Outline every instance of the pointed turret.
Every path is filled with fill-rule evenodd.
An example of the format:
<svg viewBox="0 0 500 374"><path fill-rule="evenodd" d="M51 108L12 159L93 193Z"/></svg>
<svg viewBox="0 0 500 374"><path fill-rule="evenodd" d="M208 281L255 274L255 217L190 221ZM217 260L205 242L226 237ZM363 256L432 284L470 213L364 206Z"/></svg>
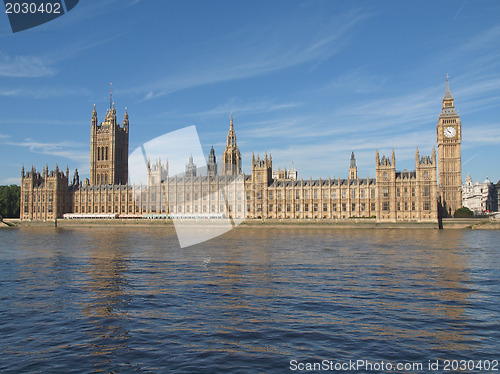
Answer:
<svg viewBox="0 0 500 374"><path fill-rule="evenodd" d="M80 182L79 180L79 176L78 169L75 169L74 175L73 177L73 181L72 185L74 186L78 186Z"/></svg>
<svg viewBox="0 0 500 374"><path fill-rule="evenodd" d="M352 152L350 161L349 172L349 179L357 179L357 169L355 157L354 152Z"/></svg>
<svg viewBox="0 0 500 374"><path fill-rule="evenodd" d="M445 94L443 99L446 100L453 100L453 97L450 90L449 85L449 76L447 73L446 84L446 89Z"/></svg>
<svg viewBox="0 0 500 374"><path fill-rule="evenodd" d="M97 127L98 123L97 113L96 108L94 103L92 114L92 117L91 122L92 126L93 126Z"/></svg>
<svg viewBox="0 0 500 374"><path fill-rule="evenodd" d="M445 94L443 98L442 113L441 111L440 117L453 117L458 116L458 115L454 107L454 100L449 87L449 77L447 74L446 85L446 89Z"/></svg>
<svg viewBox="0 0 500 374"><path fill-rule="evenodd" d="M209 163L214 163L216 160L215 152L213 147L212 145L209 155Z"/></svg>
<svg viewBox="0 0 500 374"><path fill-rule="evenodd" d="M230 125L230 126L227 138L227 147L236 147L236 138L234 130L233 121L233 115L231 112Z"/></svg>
<svg viewBox="0 0 500 374"><path fill-rule="evenodd" d="M127 124L128 127L128 116L127 107L125 107L125 114L123 116L123 125Z"/></svg>
<svg viewBox="0 0 500 374"><path fill-rule="evenodd" d="M113 104L112 95L112 83L110 83L110 105L109 109L111 110L112 108L112 102Z"/></svg>
<svg viewBox="0 0 500 374"><path fill-rule="evenodd" d="M207 172L208 176L213 176L217 175L217 166L215 152L213 147L212 145L208 159L207 170L208 168Z"/></svg>
<svg viewBox="0 0 500 374"><path fill-rule="evenodd" d="M233 116L231 112L230 122L230 126L228 134L227 139L226 147L223 153L222 162L222 175L241 175L241 155L236 142L236 137L234 129L233 120Z"/></svg>
<svg viewBox="0 0 500 374"><path fill-rule="evenodd" d="M415 157L415 161L416 165L420 162L420 159L418 146L417 145Z"/></svg>
<svg viewBox="0 0 500 374"><path fill-rule="evenodd" d="M129 118L127 110L127 107L125 107L125 111L123 121L123 128L127 131L128 131L129 123Z"/></svg>
<svg viewBox="0 0 500 374"><path fill-rule="evenodd" d="M185 172L185 176L195 177L197 174L197 168L195 163L194 165L194 162L192 154L191 153L188 164L186 164Z"/></svg>

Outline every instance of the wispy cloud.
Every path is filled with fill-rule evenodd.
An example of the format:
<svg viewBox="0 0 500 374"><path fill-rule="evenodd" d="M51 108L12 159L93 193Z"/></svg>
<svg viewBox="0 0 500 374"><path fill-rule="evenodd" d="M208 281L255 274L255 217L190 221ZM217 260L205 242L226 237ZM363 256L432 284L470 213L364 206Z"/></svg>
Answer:
<svg viewBox="0 0 500 374"><path fill-rule="evenodd" d="M252 77L309 62L318 62L329 58L340 50L348 38L348 34L352 29L369 15L356 10L338 16L320 24L311 32L309 27L299 33L298 30L303 30L296 23L282 24L277 23L261 31L258 36L247 40L226 40L227 44L238 45L237 51L230 55L216 50L199 57L203 62L203 66L198 65L188 70L180 71L140 86L131 88L127 92L131 94L140 93L143 100L147 100L192 87Z"/></svg>
<svg viewBox="0 0 500 374"><path fill-rule="evenodd" d="M70 88L58 87L52 86L54 87L22 87L10 88L0 87L0 96L9 97L14 97L33 98L37 99L58 98L72 96L85 96L90 97L91 95L89 90L85 88Z"/></svg>
<svg viewBox="0 0 500 374"><path fill-rule="evenodd" d="M37 77L50 76L55 74L55 70L53 60L36 56L23 56L19 55L11 56L3 52L0 52L0 76L11 77Z"/></svg>
<svg viewBox="0 0 500 374"><path fill-rule="evenodd" d="M9 185L13 184L20 185L21 179L21 177L11 177L3 179L0 183L0 185Z"/></svg>
<svg viewBox="0 0 500 374"><path fill-rule="evenodd" d="M464 146L478 146L485 145L496 144L500 145L500 123L496 124L486 125L477 125L472 128L462 127L463 136L463 140Z"/></svg>
<svg viewBox="0 0 500 374"><path fill-rule="evenodd" d="M88 160L88 151L83 148L87 148L88 144L67 141L50 143L51 142L39 142L29 138L21 142L6 141L2 144L13 146L16 146L26 148L31 152L41 154L63 157L70 160L77 161L83 161Z"/></svg>
<svg viewBox="0 0 500 374"><path fill-rule="evenodd" d="M270 99L263 99L251 102L241 102L241 100L232 99L226 103L215 107L209 110L191 114L197 117L199 116L204 117L210 116L227 115L232 112L237 113L239 115L247 113L258 114L285 110L298 107L303 104L296 102L282 102L284 103L275 102Z"/></svg>
<svg viewBox="0 0 500 374"><path fill-rule="evenodd" d="M363 94L376 92L380 91L383 85L388 81L388 77L378 74L370 74L359 68L357 69L351 70L340 75L332 80L323 87L317 90L321 92L326 91L346 91L352 93L359 93Z"/></svg>
<svg viewBox="0 0 500 374"><path fill-rule="evenodd" d="M482 49L494 46L496 46L500 37L500 25L496 25L478 34L472 36L464 43L460 47L461 51L469 52L475 50Z"/></svg>

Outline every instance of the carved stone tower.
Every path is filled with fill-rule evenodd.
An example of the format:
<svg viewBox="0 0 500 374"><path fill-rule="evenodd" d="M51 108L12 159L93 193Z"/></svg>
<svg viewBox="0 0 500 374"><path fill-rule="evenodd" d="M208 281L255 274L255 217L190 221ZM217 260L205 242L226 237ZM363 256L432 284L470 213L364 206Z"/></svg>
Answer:
<svg viewBox="0 0 500 374"><path fill-rule="evenodd" d="M354 152L352 152L350 161L349 172L349 179L357 179L357 169L356 162L354 154Z"/></svg>
<svg viewBox="0 0 500 374"><path fill-rule="evenodd" d="M439 117L437 125L438 164L439 174L439 184L441 204L446 211L447 215L452 215L456 210L462 206L462 191L461 168L461 123L459 116L454 107L454 100L449 88L449 82L447 77L446 91L443 100L442 112Z"/></svg>
<svg viewBox="0 0 500 374"><path fill-rule="evenodd" d="M379 150L376 151L376 170L377 192L378 199L376 208L377 214L377 219L382 220L395 221L396 217L396 189L395 185L396 179L396 161L394 149L392 149L391 158L384 156L380 159Z"/></svg>
<svg viewBox="0 0 500 374"><path fill-rule="evenodd" d="M155 163L151 164L150 160L148 160L147 167L147 174L148 180L147 185L150 187L156 186L160 186L168 177L168 161L165 162L165 164L162 164L161 159L157 159Z"/></svg>
<svg viewBox="0 0 500 374"><path fill-rule="evenodd" d="M217 165L215 153L213 146L212 145L208 159L207 168L207 173L209 177L215 177L217 174Z"/></svg>
<svg viewBox="0 0 500 374"><path fill-rule="evenodd" d="M193 160L193 156L191 155L189 159L189 161L185 168L185 176L188 177L196 177L197 173L197 167Z"/></svg>
<svg viewBox="0 0 500 374"><path fill-rule="evenodd" d="M258 218L262 217L267 210L268 204L268 195L267 191L268 187L273 181L272 174L272 158L270 154L268 158L267 152L262 160L258 154L256 159L254 154L252 158L251 193L251 197L250 200L254 202L251 206L249 213L255 217Z"/></svg>
<svg viewBox="0 0 500 374"><path fill-rule="evenodd" d="M233 118L231 113L230 128L228 134L226 147L223 153L222 160L222 175L241 175L241 155L236 143L236 137L233 125Z"/></svg>
<svg viewBox="0 0 500 374"><path fill-rule="evenodd" d="M122 127L117 123L116 112L110 91L110 107L107 111L105 121L99 125L95 105L92 114L91 128L90 185L110 184L112 185L119 184L128 184L128 158L129 136L129 121L126 107Z"/></svg>

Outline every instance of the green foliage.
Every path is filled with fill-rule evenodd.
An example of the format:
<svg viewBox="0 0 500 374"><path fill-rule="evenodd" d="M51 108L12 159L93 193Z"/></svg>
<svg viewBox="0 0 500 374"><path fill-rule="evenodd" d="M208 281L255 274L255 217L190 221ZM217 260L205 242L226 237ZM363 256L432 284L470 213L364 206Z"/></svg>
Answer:
<svg viewBox="0 0 500 374"><path fill-rule="evenodd" d="M465 207L460 207L462 208L457 209L454 214L454 218L466 218L473 217L474 215L474 214L469 208Z"/></svg>
<svg viewBox="0 0 500 374"><path fill-rule="evenodd" d="M0 186L0 215L4 218L19 218L20 214L20 187L16 185L12 185L8 186Z"/></svg>

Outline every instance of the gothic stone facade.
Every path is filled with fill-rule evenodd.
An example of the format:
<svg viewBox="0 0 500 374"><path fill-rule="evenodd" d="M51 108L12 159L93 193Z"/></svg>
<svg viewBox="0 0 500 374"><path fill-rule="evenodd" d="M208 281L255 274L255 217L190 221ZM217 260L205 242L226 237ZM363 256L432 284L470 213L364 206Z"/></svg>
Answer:
<svg viewBox="0 0 500 374"><path fill-rule="evenodd" d="M198 173L191 159L186 166L186 173L181 177L168 175L168 161L164 165L158 160L148 164L148 185L128 185L128 155L129 120L126 111L122 127L117 123L114 105L110 106L103 123L97 125L97 114L94 107L91 124L91 179L80 182L77 170L71 181L68 170L62 172L57 168L50 172L46 166L40 174L33 168L28 172L22 171L21 200L21 219L26 220L51 220L62 217L64 213L81 213L85 214L112 213L123 215L228 213L233 217L264 219L340 219L376 217L377 221L386 222L406 221L437 222L439 198L450 209L461 206L456 200L461 198L461 188L456 189L456 179L460 180L460 154L461 124L455 111L448 84L438 125L438 139L440 190L437 184L437 161L435 149L430 156L421 157L417 148L415 156L415 171L397 171L394 150L390 157L380 156L377 150L375 160L376 178L362 178L358 176L354 152L351 157L347 179L297 179L297 173L280 173L273 169L271 155L253 156L251 174L246 176L241 170L241 155L237 145L232 115L222 164L217 166L213 146L210 152L206 174Z"/></svg>

